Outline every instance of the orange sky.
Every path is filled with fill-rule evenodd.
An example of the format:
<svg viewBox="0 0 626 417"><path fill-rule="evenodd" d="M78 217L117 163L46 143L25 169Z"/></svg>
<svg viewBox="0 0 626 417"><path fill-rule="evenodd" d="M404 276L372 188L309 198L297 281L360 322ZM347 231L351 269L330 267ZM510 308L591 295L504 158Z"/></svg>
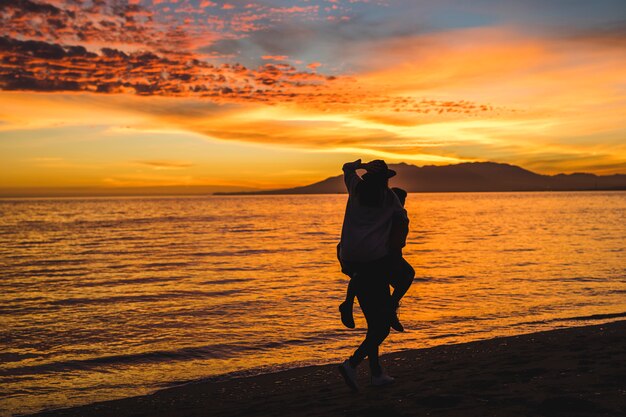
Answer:
<svg viewBox="0 0 626 417"><path fill-rule="evenodd" d="M501 2L478 1L470 7L450 0L434 6L428 2L288 1L261 3L114 1L76 13L76 5L63 0L31 2L37 7L4 6L3 27L9 28L0 40L0 126L1 190L34 187L96 187L188 185L271 188L298 185L337 175L344 160L383 158L389 162L403 161L419 165L488 160L516 164L540 173L589 171L600 174L626 173L626 54L623 19L626 14L619 2L601 1L590 12L584 2L571 2L565 13L560 0L541 11L532 0L504 7Z"/></svg>

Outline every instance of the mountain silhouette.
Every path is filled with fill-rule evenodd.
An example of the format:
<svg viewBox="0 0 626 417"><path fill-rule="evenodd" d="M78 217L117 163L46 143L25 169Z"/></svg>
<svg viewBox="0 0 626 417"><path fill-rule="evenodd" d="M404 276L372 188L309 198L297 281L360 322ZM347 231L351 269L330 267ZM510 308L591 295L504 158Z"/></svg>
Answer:
<svg viewBox="0 0 626 417"><path fill-rule="evenodd" d="M502 191L572 191L595 190L626 190L626 175L620 174L606 176L584 173L545 175L535 173L514 165L490 162L477 162L475 163L465 163L443 166L426 166L420 167L404 163L390 164L390 168L396 171L397 175L390 180L390 186L400 187L410 192L459 192ZM310 194L334 194L347 192L341 174L309 185L291 188L261 191L243 192L215 193L219 195L253 195Z"/></svg>

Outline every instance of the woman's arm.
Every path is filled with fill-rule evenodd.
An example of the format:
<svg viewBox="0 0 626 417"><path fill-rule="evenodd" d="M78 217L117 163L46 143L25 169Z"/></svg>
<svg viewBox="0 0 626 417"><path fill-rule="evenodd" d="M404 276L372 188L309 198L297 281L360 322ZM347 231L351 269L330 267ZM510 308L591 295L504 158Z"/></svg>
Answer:
<svg viewBox="0 0 626 417"><path fill-rule="evenodd" d="M357 185L362 179L357 175L356 170L362 168L363 164L361 163L361 159L352 162L348 162L343 165L344 180L348 193L352 196Z"/></svg>

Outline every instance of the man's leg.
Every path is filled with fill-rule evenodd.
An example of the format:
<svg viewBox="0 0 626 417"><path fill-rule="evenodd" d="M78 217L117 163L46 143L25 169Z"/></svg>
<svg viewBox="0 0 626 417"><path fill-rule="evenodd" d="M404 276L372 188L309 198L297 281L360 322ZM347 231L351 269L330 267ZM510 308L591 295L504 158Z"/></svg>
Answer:
<svg viewBox="0 0 626 417"><path fill-rule="evenodd" d="M390 302L389 287L385 278L379 273L356 278L359 283L357 290L357 296L358 300L367 322L368 328L366 336L364 340L354 353L350 359L351 366L355 367L367 357L369 358L370 368L374 376L380 375L381 371L378 357L379 355L379 347L389 334L390 327L388 314Z"/></svg>

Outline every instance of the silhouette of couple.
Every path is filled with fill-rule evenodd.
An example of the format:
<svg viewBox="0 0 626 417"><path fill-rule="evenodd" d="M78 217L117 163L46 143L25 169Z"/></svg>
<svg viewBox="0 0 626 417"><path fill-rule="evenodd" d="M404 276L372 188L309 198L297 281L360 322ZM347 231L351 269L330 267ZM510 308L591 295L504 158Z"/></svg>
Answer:
<svg viewBox="0 0 626 417"><path fill-rule="evenodd" d="M402 255L402 249L405 245L408 232L408 217L404 205L407 193L400 188L389 189L388 180L396 174L382 159L362 164L360 159L343 165L344 179L349 195L345 213L340 242L336 249L342 272L350 277L345 300L339 307L342 323L349 328L354 328L353 305L356 296L367 323L367 333L365 338L349 359L339 365L339 370L350 389L358 390L356 368L368 356L372 385L378 386L392 383L394 379L383 371L379 361L379 347L389 334L391 328L400 331L405 331L396 314L400 300L408 290L416 273ZM361 178L357 173L358 168L367 172ZM390 284L394 289L392 295L389 289Z"/></svg>

